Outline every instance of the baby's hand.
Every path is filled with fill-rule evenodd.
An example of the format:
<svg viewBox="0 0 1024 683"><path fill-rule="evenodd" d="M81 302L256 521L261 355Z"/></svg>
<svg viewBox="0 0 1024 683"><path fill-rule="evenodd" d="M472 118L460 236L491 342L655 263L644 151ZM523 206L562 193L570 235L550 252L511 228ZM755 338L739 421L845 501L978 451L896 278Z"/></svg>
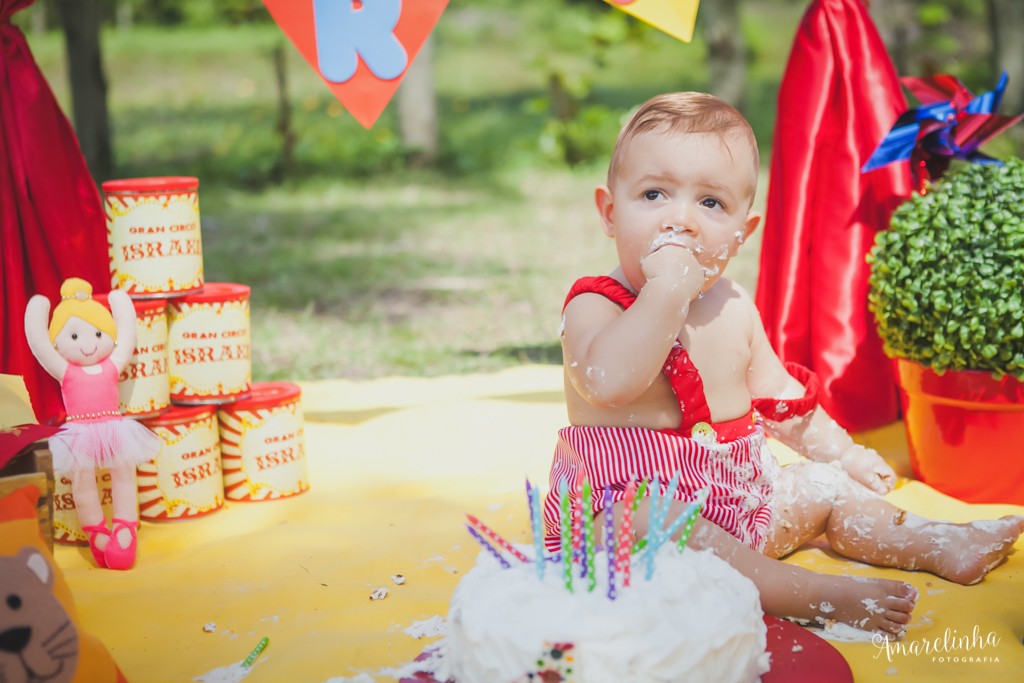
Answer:
<svg viewBox="0 0 1024 683"><path fill-rule="evenodd" d="M655 280L670 283L672 291L676 291L688 301L695 299L703 287L705 278L703 270L693 253L688 248L677 245L665 245L653 252L641 260L641 269L648 282Z"/></svg>
<svg viewBox="0 0 1024 683"><path fill-rule="evenodd" d="M894 489L896 482L896 475L892 468L873 450L854 444L842 457L839 462L846 471L852 478L880 495L885 495Z"/></svg>

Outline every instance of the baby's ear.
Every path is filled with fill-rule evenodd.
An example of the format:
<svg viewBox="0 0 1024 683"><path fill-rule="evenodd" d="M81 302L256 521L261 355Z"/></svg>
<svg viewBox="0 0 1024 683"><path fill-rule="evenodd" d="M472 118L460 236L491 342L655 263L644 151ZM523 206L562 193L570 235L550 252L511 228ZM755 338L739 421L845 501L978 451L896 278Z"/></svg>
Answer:
<svg viewBox="0 0 1024 683"><path fill-rule="evenodd" d="M762 214L759 212L751 210L747 214L745 221L743 237L744 242L753 234L759 225L762 219Z"/></svg>
<svg viewBox="0 0 1024 683"><path fill-rule="evenodd" d="M615 235L613 216L613 199L611 189L606 185L601 185L596 188L594 197L596 207L599 213L602 223L603 232L610 237L614 237Z"/></svg>

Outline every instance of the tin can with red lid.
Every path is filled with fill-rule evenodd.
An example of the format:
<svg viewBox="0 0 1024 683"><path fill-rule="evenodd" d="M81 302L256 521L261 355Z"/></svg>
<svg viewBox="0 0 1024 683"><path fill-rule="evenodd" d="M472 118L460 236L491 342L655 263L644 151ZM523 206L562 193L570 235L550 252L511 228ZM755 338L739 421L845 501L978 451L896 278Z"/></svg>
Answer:
<svg viewBox="0 0 1024 683"><path fill-rule="evenodd" d="M250 290L248 286L226 283L206 283L203 292L168 300L168 359L171 401L178 405L220 404L238 400L249 396L251 376L249 298Z"/></svg>
<svg viewBox="0 0 1024 683"><path fill-rule="evenodd" d="M204 285L202 251L198 197L198 179L193 177L156 177L106 181L102 184L108 236L108 246L113 288L125 289L132 298L163 298L201 291Z"/></svg>
<svg viewBox="0 0 1024 683"><path fill-rule="evenodd" d="M309 486L301 404L301 390L297 385L285 382L261 382L252 384L251 396L247 399L221 406L218 410L221 439L225 494L229 501L260 501L292 496L308 490Z"/></svg>
<svg viewBox="0 0 1024 683"><path fill-rule="evenodd" d="M223 507L224 493L218 425L214 406L192 407L175 407L163 415L142 423L164 440L164 448L154 461L137 466L137 481L140 519L150 521L171 521L189 519L207 515Z"/></svg>
<svg viewBox="0 0 1024 683"><path fill-rule="evenodd" d="M55 469L54 474L53 518L54 532L54 542L61 545L76 546L88 546L88 534L82 530L76 503L74 497L71 473ZM108 469L98 469L95 473L98 494L105 517L110 518L113 513L113 501L111 476Z"/></svg>
<svg viewBox="0 0 1024 683"><path fill-rule="evenodd" d="M127 366L119 375L118 388L120 411L126 416L138 419L154 417L164 412L170 407L167 345L168 335L166 301L162 299L132 301L135 308L137 337L135 350ZM94 294L93 299L110 309L107 294Z"/></svg>

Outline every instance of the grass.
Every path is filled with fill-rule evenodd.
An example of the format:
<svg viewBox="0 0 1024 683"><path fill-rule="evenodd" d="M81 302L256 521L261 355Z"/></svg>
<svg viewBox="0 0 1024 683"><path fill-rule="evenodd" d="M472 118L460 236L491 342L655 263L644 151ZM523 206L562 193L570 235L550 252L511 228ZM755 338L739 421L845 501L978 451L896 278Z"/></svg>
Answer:
<svg viewBox="0 0 1024 683"><path fill-rule="evenodd" d="M561 362L556 331L565 294L576 277L610 272L616 262L613 243L602 235L591 201L593 187L602 180L618 117L651 95L670 90L707 88L704 48L699 39L687 46L656 31L606 52L604 68L582 58L580 49L544 23L543 3L523 3L521 12L467 2L454 2L438 24L435 70L442 129L442 167L436 171L409 170L391 106L370 132L362 129L339 105L294 49L288 52L289 92L298 140L294 173L279 185L268 180L280 154L270 50L283 39L274 25L202 29L139 27L105 33L103 42L118 177L194 174L201 178L200 199L207 280L245 283L252 287L253 365L256 380L444 374L494 370L526 362ZM590 85L585 104L603 107L612 132L599 131L603 145L594 160L570 169L542 149L547 114L534 104L546 94L547 67L580 72ZM752 41L758 59L751 64L750 119L766 152L770 139L778 77L801 8L748 2L747 34L766 34ZM70 104L61 36L53 32L29 38L33 51L66 112ZM759 240L754 239L731 265L728 274L752 291L756 278Z"/></svg>

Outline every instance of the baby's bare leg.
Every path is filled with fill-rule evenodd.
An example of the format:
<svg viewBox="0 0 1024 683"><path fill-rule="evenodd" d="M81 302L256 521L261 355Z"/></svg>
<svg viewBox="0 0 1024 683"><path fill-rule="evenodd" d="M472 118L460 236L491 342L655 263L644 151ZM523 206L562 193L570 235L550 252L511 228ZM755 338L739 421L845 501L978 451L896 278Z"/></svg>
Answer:
<svg viewBox="0 0 1024 683"><path fill-rule="evenodd" d="M910 570L924 569L953 582L967 585L979 582L987 572L1002 562L1024 529L1024 516L1008 516L998 520L960 524L928 520L900 509L851 479L844 471L820 463L804 461L783 468L777 489L776 516L766 552L778 556L785 555L816 534L825 532L833 548L840 554L867 563Z"/></svg>
<svg viewBox="0 0 1024 683"><path fill-rule="evenodd" d="M897 581L878 580L862 583L852 578L823 575L778 561L749 548L719 526L699 517L688 542L689 547L700 550L710 549L756 585L760 593L762 609L769 615L814 621L818 618L838 619L869 630L881 629L898 635L907 621L894 621L888 614L904 613L909 615L916 593L911 586ZM862 604L856 620L833 613L826 602L841 591L850 591L886 606L886 613L869 613L866 622ZM649 510L648 498L640 503L633 527L638 536L646 535ZM667 519L672 520L685 509L687 504L674 500ZM623 503L618 503L613 506L617 521L621 516ZM823 600L826 611L821 610Z"/></svg>

